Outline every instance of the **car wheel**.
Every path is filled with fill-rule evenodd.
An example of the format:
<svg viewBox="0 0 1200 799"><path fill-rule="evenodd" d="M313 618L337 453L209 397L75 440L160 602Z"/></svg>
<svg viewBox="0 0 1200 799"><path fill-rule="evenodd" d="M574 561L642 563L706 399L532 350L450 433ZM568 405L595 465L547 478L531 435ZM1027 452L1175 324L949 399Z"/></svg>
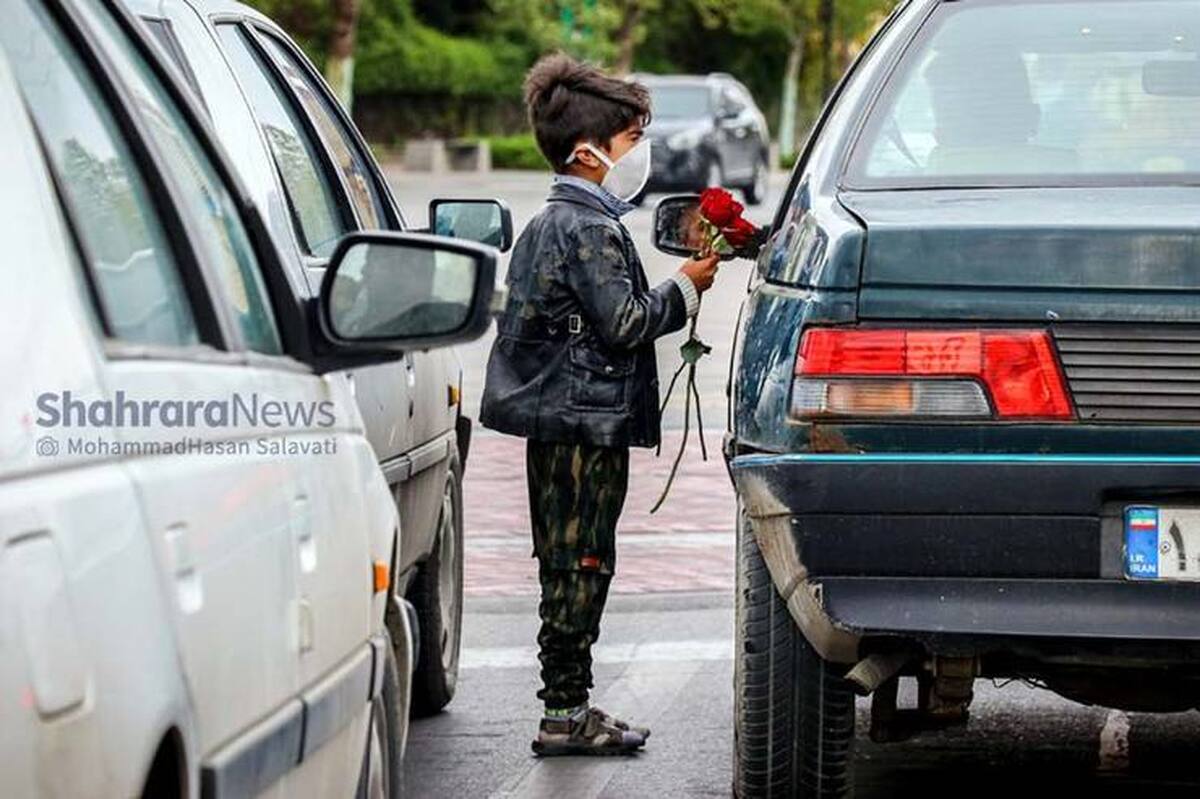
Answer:
<svg viewBox="0 0 1200 799"><path fill-rule="evenodd" d="M385 665L382 689L379 696L373 701L366 745L356 795L356 799L396 799L403 795L402 772L401 732L405 719L401 709L400 686L397 665L390 638L385 630L384 634L387 638L384 657Z"/></svg>
<svg viewBox="0 0 1200 799"><path fill-rule="evenodd" d="M736 612L734 755L734 794L740 797L839 797L847 794L851 784L850 769L855 716L854 695L844 679L842 669L821 659L799 630L773 584L743 509L739 507Z"/></svg>
<svg viewBox="0 0 1200 799"><path fill-rule="evenodd" d="M769 168L766 162L760 160L756 165L752 183L743 190L744 199L748 205L760 205L764 200L768 190L768 184Z"/></svg>
<svg viewBox="0 0 1200 799"><path fill-rule="evenodd" d="M410 598L418 614L420 649L417 667L413 679L413 715L425 716L437 713L451 701L455 693L461 644L461 630L463 595L463 564L462 471L458 456L453 455L444 488L434 552L419 568Z"/></svg>

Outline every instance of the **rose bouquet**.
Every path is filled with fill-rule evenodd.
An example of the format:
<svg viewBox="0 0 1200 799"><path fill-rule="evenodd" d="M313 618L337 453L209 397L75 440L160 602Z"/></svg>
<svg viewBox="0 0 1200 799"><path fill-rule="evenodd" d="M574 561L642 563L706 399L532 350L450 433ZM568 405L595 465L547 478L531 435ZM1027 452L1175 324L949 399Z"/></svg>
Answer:
<svg viewBox="0 0 1200 799"><path fill-rule="evenodd" d="M701 193L698 209L698 223L706 245L701 252L713 252L723 255L733 255L747 246L758 236L758 228L742 217L744 206L735 200L727 190L719 188L707 188Z"/></svg>
<svg viewBox="0 0 1200 799"><path fill-rule="evenodd" d="M695 257L701 258L714 253L724 256L740 253L760 237L760 230L742 216L744 208L726 189L706 188L701 194L699 203L687 225L687 244L696 250ZM659 509L667 497L685 450L690 430L692 402L695 401L698 433L703 460L707 460L707 450L704 434L700 399L695 379L697 366L701 359L713 350L695 334L698 315L692 319L688 340L681 347L682 362L672 377L662 409L666 409L678 380L684 370L688 371L685 399L684 429L681 444L662 494L651 510L652 514Z"/></svg>

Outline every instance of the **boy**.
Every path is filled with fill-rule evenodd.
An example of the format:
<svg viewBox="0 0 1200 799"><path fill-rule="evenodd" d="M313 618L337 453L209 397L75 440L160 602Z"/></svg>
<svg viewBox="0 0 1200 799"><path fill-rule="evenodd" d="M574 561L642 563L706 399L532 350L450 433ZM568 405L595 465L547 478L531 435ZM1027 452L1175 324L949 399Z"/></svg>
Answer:
<svg viewBox="0 0 1200 799"><path fill-rule="evenodd" d="M538 755L630 753L643 745L650 730L635 728L587 704L592 683L590 650L599 633L600 618L615 565L615 527L626 497L630 446L651 447L658 444L660 419L654 340L682 328L699 309L699 295L713 284L718 257L686 261L675 276L651 289L629 234L620 221L644 186L649 173L649 143L642 134L649 117L649 94L642 85L609 77L595 68L557 53L540 60L527 75L524 98L539 148L556 172L547 203L529 223L514 247L508 273L509 299L489 361L480 422L491 429L528 438L526 460L534 546L541 586L539 646L545 710L533 748Z"/></svg>

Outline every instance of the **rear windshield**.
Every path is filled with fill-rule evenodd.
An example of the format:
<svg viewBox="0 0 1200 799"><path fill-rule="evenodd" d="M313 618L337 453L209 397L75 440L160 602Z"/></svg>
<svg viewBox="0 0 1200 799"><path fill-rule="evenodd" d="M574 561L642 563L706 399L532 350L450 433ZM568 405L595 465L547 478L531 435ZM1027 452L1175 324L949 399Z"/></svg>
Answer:
<svg viewBox="0 0 1200 799"><path fill-rule="evenodd" d="M694 119L710 116L710 91L706 85L678 86L650 86L652 113L652 119Z"/></svg>
<svg viewBox="0 0 1200 799"><path fill-rule="evenodd" d="M851 157L845 183L861 189L952 186L1173 184L1200 182L1200 3L1196 0L1053 0L984 2L941 4L905 56L873 110Z"/></svg>

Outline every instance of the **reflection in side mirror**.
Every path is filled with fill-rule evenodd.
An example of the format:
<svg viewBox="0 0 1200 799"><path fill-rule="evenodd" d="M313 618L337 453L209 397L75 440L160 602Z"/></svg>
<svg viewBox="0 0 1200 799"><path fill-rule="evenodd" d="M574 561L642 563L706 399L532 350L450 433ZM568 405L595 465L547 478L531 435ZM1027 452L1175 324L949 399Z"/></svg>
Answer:
<svg viewBox="0 0 1200 799"><path fill-rule="evenodd" d="M696 194L665 196L657 205L654 213L653 242L657 249L670 254L689 256L696 254L705 244L705 233L702 227L699 206L700 198Z"/></svg>
<svg viewBox="0 0 1200 799"><path fill-rule="evenodd" d="M431 232L437 235L477 242L491 246L505 253L513 243L513 227L511 211L504 201L493 199L436 199L431 202L429 212L429 225Z"/></svg>
<svg viewBox="0 0 1200 799"><path fill-rule="evenodd" d="M655 208L653 227L653 242L655 247L661 251L674 255L691 256L698 254L706 246L709 236L700 212L700 196L693 194L681 194L664 197ZM761 228L754 230L734 252L722 256L723 260L735 258L757 259L767 231ZM729 242L733 241L732 234L727 233Z"/></svg>
<svg viewBox="0 0 1200 799"><path fill-rule="evenodd" d="M449 240L423 234L361 233L346 235L332 255L321 289L322 324L333 343L363 345L384 349L428 347L470 340L482 334L490 322L490 308L497 257L495 250L468 242Z"/></svg>

